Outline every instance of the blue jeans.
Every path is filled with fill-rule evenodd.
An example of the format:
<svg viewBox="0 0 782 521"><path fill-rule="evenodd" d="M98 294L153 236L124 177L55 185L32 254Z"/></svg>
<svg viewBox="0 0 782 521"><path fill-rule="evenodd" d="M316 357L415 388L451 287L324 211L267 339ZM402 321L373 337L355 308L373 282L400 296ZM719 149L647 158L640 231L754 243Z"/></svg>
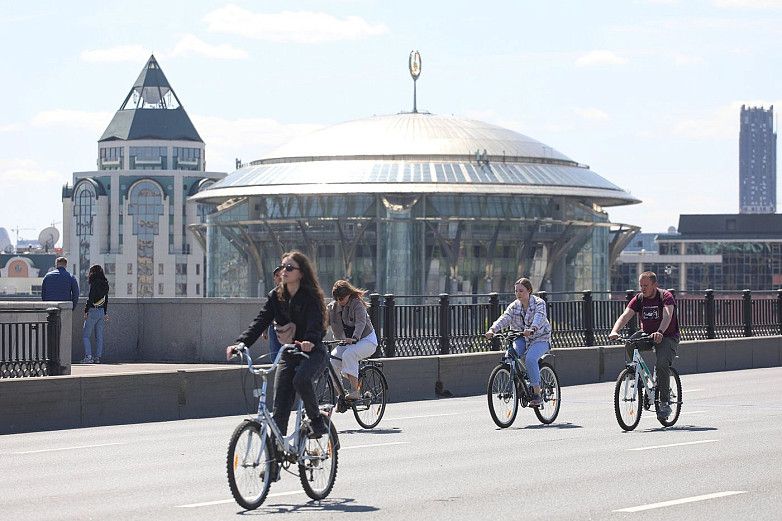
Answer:
<svg viewBox="0 0 782 521"><path fill-rule="evenodd" d="M543 340L537 340L528 345L527 339L520 337L515 340L514 344L517 354L521 357L525 357L525 363L530 381L533 386L540 386L540 371L538 362L542 357L550 348L550 342Z"/></svg>
<svg viewBox="0 0 782 521"><path fill-rule="evenodd" d="M272 363L275 361L279 351L281 348L281 344L278 339L276 331L272 324L268 329L268 334L270 353L270 362Z"/></svg>
<svg viewBox="0 0 782 521"><path fill-rule="evenodd" d="M86 357L92 356L92 349L90 340L93 330L95 331L96 347L96 352L95 356L99 359L102 355L104 346L104 332L105 312L103 308L90 308L88 312L88 316L84 323L83 330L83 343Z"/></svg>

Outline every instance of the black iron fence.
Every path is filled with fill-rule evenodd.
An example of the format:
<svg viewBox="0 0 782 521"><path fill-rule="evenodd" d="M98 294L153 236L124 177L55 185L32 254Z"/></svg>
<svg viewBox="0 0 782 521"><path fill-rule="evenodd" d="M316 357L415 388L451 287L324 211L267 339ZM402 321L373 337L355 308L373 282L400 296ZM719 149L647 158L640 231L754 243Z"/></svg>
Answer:
<svg viewBox="0 0 782 521"><path fill-rule="evenodd" d="M378 356L413 356L488 351L499 347L485 339L483 334L515 296L511 294L492 293L481 295L400 296L371 294L369 314L378 336ZM683 340L782 335L782 290L763 292L716 292L709 289L702 293L676 293L677 315ZM616 320L637 292L629 290L624 293L606 292L556 293L538 292L538 296L546 300L549 319L552 325L552 347L577 347L609 344L608 336ZM628 333L638 329L637 321L633 320L625 327Z"/></svg>
<svg viewBox="0 0 782 521"><path fill-rule="evenodd" d="M55 375L60 373L60 308L53 307L45 309L0 309L0 378L8 378ZM15 317L12 321L3 321L12 315ZM19 315L26 318L19 319Z"/></svg>

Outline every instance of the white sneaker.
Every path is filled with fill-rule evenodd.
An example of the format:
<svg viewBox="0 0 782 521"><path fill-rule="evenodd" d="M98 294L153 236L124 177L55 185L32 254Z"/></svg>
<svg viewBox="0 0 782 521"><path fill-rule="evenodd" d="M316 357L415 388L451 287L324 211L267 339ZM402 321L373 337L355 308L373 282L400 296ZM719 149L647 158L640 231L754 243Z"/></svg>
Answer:
<svg viewBox="0 0 782 521"><path fill-rule="evenodd" d="M92 356L85 356L81 361L82 364L91 364L93 363L93 359Z"/></svg>

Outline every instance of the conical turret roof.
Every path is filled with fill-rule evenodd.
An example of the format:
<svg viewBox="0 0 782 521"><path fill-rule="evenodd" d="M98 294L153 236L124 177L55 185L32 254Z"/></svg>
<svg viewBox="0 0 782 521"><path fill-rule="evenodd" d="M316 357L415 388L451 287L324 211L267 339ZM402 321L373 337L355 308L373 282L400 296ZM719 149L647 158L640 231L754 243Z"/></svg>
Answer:
<svg viewBox="0 0 782 521"><path fill-rule="evenodd" d="M99 141L155 139L164 140L179 140L203 142L155 58L152 54L124 101Z"/></svg>

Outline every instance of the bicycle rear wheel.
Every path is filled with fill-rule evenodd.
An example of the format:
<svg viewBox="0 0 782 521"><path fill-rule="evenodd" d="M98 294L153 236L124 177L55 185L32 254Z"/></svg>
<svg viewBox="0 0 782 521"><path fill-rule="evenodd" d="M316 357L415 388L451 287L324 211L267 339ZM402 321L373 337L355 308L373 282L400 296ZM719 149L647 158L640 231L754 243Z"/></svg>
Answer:
<svg viewBox="0 0 782 521"><path fill-rule="evenodd" d="M550 424L556 419L561 405L560 396L560 387L557 374L551 365L545 363L540 366L541 388L541 395L543 402L540 407L534 408L535 416L544 424Z"/></svg>
<svg viewBox="0 0 782 521"><path fill-rule="evenodd" d="M258 508L266 498L271 484L272 465L276 465L273 455L272 439L269 435L261 436L267 429L266 425L253 421L247 420L237 426L230 439L227 456L227 474L230 490L237 503L244 508L250 510Z"/></svg>
<svg viewBox="0 0 782 521"><path fill-rule="evenodd" d="M658 420L663 426L668 427L673 426L677 421L681 411L682 399L682 389L680 377L675 368L671 367L670 382L670 391L669 404L671 408L671 413L668 418L664 420L658 417ZM658 404L659 402L659 396L657 396Z"/></svg>
<svg viewBox="0 0 782 521"><path fill-rule="evenodd" d="M331 492L336 479L338 463L338 452L339 444L336 429L331 421L327 420L329 427L329 434L318 439L305 439L305 449L299 461L298 467L300 480L305 493L311 498L317 500L324 499Z"/></svg>
<svg viewBox="0 0 782 521"><path fill-rule="evenodd" d="M388 386L385 378L381 370L372 366L366 366L359 372L359 386L361 398L352 403L352 407L354 414L356 420L362 428L371 429L378 425L383 416L386 407Z"/></svg>
<svg viewBox="0 0 782 521"><path fill-rule="evenodd" d="M636 377L635 372L627 368L619 374L616 382L614 394L615 415L620 427L626 431L631 431L637 427L643 410L643 387L636 388Z"/></svg>
<svg viewBox="0 0 782 521"><path fill-rule="evenodd" d="M487 386L487 393L488 405L491 416L496 425L501 428L508 428L514 421L518 411L518 398L516 386L514 382L509 368L507 364L500 364L494 368L489 378Z"/></svg>

